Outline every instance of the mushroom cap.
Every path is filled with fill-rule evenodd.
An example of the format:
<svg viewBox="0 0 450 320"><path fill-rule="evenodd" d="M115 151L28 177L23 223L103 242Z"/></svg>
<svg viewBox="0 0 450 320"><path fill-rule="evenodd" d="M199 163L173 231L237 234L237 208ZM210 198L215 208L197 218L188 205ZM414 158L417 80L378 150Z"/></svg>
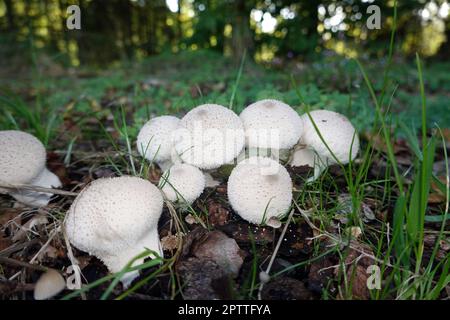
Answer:
<svg viewBox="0 0 450 320"><path fill-rule="evenodd" d="M116 272L122 269L127 262L146 248L160 252L157 228L158 221L162 212L163 200L161 193L158 188L148 181L137 177L123 176L112 178L106 178L95 180L78 195L70 208L66 218L65 226L69 240L75 247L97 257L103 261L112 272Z"/></svg>
<svg viewBox="0 0 450 320"><path fill-rule="evenodd" d="M61 274L57 271L53 269L50 269L43 274L42 274L36 283L34 290L34 300L43 300L51 298L59 293L66 288L66 282Z"/></svg>
<svg viewBox="0 0 450 320"><path fill-rule="evenodd" d="M303 132L303 123L297 112L288 105L280 101L271 99L265 99L256 102L248 106L241 112L240 117L244 125L246 138L246 146L250 148L289 149L297 143Z"/></svg>
<svg viewBox="0 0 450 320"><path fill-rule="evenodd" d="M188 164L176 164L164 172L159 182L161 189L169 200L174 202L177 201L184 203L192 204L202 193L205 187L205 176L198 168Z"/></svg>
<svg viewBox="0 0 450 320"><path fill-rule="evenodd" d="M141 129L137 138L137 147L140 154L147 159L151 161L153 160L158 163L166 161L171 159L172 141L172 134L177 129L180 120L176 117L172 116L160 116L150 119Z"/></svg>
<svg viewBox="0 0 450 320"><path fill-rule="evenodd" d="M313 119L325 142L339 161L344 164L348 163L350 158L350 150L352 160L355 158L359 150L359 139L355 129L349 120L343 115L336 112L325 110L317 110L309 112ZM329 163L335 163L336 161L320 138L307 113L302 116L304 124L304 132L301 139L301 143L306 145L314 150L321 158L326 157Z"/></svg>
<svg viewBox="0 0 450 320"><path fill-rule="evenodd" d="M256 157L252 157L239 163L232 171L228 181L228 197L231 205L236 212L244 219L252 223L259 224L266 222L273 217L280 217L286 214L291 204L292 198L292 181L286 169L277 162L269 158Z"/></svg>
<svg viewBox="0 0 450 320"><path fill-rule="evenodd" d="M245 138L242 122L234 112L222 106L215 104L205 104L197 107L188 112L181 120L174 141L175 148L183 162L193 165L202 169L215 169L226 163L230 162L239 155L244 146Z"/></svg>
<svg viewBox="0 0 450 320"><path fill-rule="evenodd" d="M0 131L0 181L1 181L11 184L27 184L39 175L44 170L46 161L46 151L42 143L34 136L25 132L13 130L8 130L4 131Z"/></svg>

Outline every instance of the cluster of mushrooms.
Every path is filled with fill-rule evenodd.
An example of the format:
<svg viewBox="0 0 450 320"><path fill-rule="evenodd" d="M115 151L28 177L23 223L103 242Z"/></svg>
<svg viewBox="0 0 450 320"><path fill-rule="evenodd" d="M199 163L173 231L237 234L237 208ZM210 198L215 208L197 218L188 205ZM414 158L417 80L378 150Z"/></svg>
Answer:
<svg viewBox="0 0 450 320"><path fill-rule="evenodd" d="M216 104L205 104L192 109L182 119L172 116L161 116L153 118L142 127L137 138L137 149L140 154L163 170L158 186L145 179L129 176L99 179L92 182L81 191L72 204L65 218L65 231L70 242L77 248L101 259L111 272L119 272L131 260L147 248L155 253L150 257L163 256L158 231L158 221L163 211L164 201L169 201L179 208L189 207L202 193L205 188L220 183L212 178L221 167L231 166L232 170L227 183L227 191L230 204L236 213L244 219L255 224L273 225L288 212L292 201L293 185L289 174L282 163L294 166L308 166L314 169L314 175L308 181L316 179L329 164L345 164L354 159L359 151L359 140L355 129L346 117L335 112L324 110L312 111L301 116L287 104L277 100L266 99L254 103L245 108L239 116L229 109ZM31 185L49 188L57 188L61 186L59 179L45 168L45 149L38 139L22 131L0 131L0 184ZM0 189L1 193L8 193L19 201L32 206L42 206L48 203L51 193L17 189ZM122 281L126 286L139 274L135 271L126 274ZM134 261L135 265L142 263L141 259Z"/></svg>

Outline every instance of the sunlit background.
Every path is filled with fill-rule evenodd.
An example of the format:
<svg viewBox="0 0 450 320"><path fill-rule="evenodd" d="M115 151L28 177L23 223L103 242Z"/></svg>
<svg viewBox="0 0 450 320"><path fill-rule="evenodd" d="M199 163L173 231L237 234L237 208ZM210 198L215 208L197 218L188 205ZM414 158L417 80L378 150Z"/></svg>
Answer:
<svg viewBox="0 0 450 320"><path fill-rule="evenodd" d="M58 60L67 65L93 64L102 65L125 60L138 59L164 52L178 52L184 50L210 49L238 59L246 52L258 62L271 62L275 59L313 60L329 52L350 57L365 55L382 57L386 52L392 26L394 1L358 0L325 1L257 0L113 0L109 1L91 0L0 0L0 59L6 61L13 56L17 58L30 50L39 50L58 55ZM448 43L449 35L449 3L445 0L422 1L418 0L398 2L398 52L407 57L417 52L426 57L438 56L445 58L450 51ZM81 7L81 30L68 31L66 27L66 9L71 3ZM367 7L375 4L381 9L381 30L370 30L365 23L369 17Z"/></svg>

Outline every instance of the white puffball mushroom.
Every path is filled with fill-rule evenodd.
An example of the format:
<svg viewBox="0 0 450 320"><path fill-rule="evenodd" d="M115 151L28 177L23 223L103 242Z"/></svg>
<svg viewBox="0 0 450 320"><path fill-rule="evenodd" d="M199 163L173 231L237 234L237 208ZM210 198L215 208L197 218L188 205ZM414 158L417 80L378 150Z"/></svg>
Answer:
<svg viewBox="0 0 450 320"><path fill-rule="evenodd" d="M23 184L47 188L58 188L62 186L61 182L57 176L49 171L46 167L46 150L42 143L34 136L25 132L14 130L8 130L4 131L0 131L0 182L12 185L19 185ZM39 207L46 206L53 194L19 189L9 189L1 188L0 193L8 193L17 200L31 207Z"/></svg>
<svg viewBox="0 0 450 320"><path fill-rule="evenodd" d="M188 204L192 204L202 193L205 187L205 176L198 168L188 164L175 164L161 175L159 186L169 201Z"/></svg>
<svg viewBox="0 0 450 320"><path fill-rule="evenodd" d="M147 248L162 256L159 236L157 228L159 219L162 213L163 199L160 190L149 181L137 177L124 176L112 178L106 178L95 180L79 194L68 211L65 222L66 231L70 242L77 248L101 259L112 273L119 272L135 257ZM126 287L138 275L138 271L127 273L121 281ZM135 261L133 265L142 264L143 258Z"/></svg>
<svg viewBox="0 0 450 320"><path fill-rule="evenodd" d="M50 193L38 192L27 190L20 190L18 191L10 192L10 195L20 202L28 205L34 207L43 207L47 205L50 198L54 195ZM35 178L29 182L30 185L42 187L47 188L58 188L62 186L61 182L57 176L51 172L47 168L43 168L45 169Z"/></svg>
<svg viewBox="0 0 450 320"><path fill-rule="evenodd" d="M248 106L241 112L240 117L244 125L246 138L246 147L253 153L252 149L260 149L259 156L261 156L268 150L280 150L291 149L297 143L301 136L303 131L303 123L297 112L288 105L280 101L272 99L265 99L256 102Z"/></svg>
<svg viewBox="0 0 450 320"><path fill-rule="evenodd" d="M323 142L308 115L304 114L302 118L304 125L304 132L299 142L299 146L294 153L290 165L297 166L307 165L314 168L314 175L313 179L316 179L325 168L329 165L338 163L347 164L356 157L359 150L359 138L355 128L345 116L336 112L325 110L317 110L309 112L326 145ZM328 148L331 150L334 156L329 152Z"/></svg>
<svg viewBox="0 0 450 320"><path fill-rule="evenodd" d="M182 161L204 170L216 169L222 165L230 162L237 157L244 147L245 138L243 126L239 117L232 110L216 104L205 104L197 107L188 112L181 120L174 141L175 148Z"/></svg>
<svg viewBox="0 0 450 320"><path fill-rule="evenodd" d="M149 161L155 161L160 166L163 171L170 167L173 161L172 160L174 154L173 149L172 135L177 128L180 121L177 117L171 116L160 116L150 119L141 129L137 138L137 144L138 152Z"/></svg>
<svg viewBox="0 0 450 320"><path fill-rule="evenodd" d="M57 271L53 269L50 269L43 273L35 284L34 293L34 300L44 300L52 298L66 288L66 283L62 275Z"/></svg>
<svg viewBox="0 0 450 320"><path fill-rule="evenodd" d="M272 218L280 218L286 214L291 205L293 188L292 181L286 169L277 162L270 158L252 157L239 163L232 171L228 181L228 198L233 209L244 219L255 224L262 224L266 223Z"/></svg>

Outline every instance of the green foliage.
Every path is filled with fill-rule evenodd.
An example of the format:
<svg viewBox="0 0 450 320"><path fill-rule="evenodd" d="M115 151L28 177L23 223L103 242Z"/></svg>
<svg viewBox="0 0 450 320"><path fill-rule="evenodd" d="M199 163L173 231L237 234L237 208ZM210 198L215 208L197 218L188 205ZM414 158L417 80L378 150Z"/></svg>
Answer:
<svg viewBox="0 0 450 320"><path fill-rule="evenodd" d="M43 145L48 145L55 132L55 127L58 115L56 105L53 106L43 105L41 99L36 99L35 106L31 107L20 97L10 93L5 96L0 96L0 107L3 112L0 115L0 120L3 120L5 129L25 130L29 131L42 141Z"/></svg>
<svg viewBox="0 0 450 320"><path fill-rule="evenodd" d="M243 66L238 85L235 86L240 64L211 51L198 51L175 54L168 53L147 59L141 63L130 64L98 73L80 70L80 74L87 73L88 76L57 79L45 78L39 84L41 98L37 101L41 106L30 107L30 103L16 97L4 96L1 103L5 107L0 115L0 125L4 128L18 127L31 130L45 142L54 133L54 129L60 123L63 113L79 112L87 117L94 115L98 117L116 113L122 104L127 114L133 114L133 121L127 120L128 124L138 127L148 120L152 116L172 113L180 115L201 103L212 102L228 106L233 96L233 109L238 113L247 105L260 99L269 98L280 99L293 106L300 112L304 111L298 103L298 97L291 85L289 74L259 66L247 58ZM335 57L326 59L321 63L314 63L297 72L293 73L299 89L307 104L313 109L324 108L342 113L348 116L359 130L367 130L374 122L376 113L369 101L369 94L364 86L363 79L355 63L349 60ZM421 103L420 95L415 93L417 86L417 76L411 63L393 64L390 83L399 83L391 104L392 123L399 123L400 119L407 127L418 128L421 124ZM448 101L445 90L438 90L432 80L439 79L439 86L449 86L450 63L440 63L438 68L425 66L424 81L425 90L430 93L427 103L428 114L426 123L430 126L437 124L442 128L450 127L450 115L447 111ZM372 62L366 64L368 74L375 75L384 65ZM382 84L378 77L372 76L374 88L381 88ZM26 83L13 83L14 87L25 87ZM136 129L130 128L131 138L137 134ZM63 110L73 102L73 110Z"/></svg>
<svg viewBox="0 0 450 320"><path fill-rule="evenodd" d="M368 29L366 22L369 17L367 10L374 2L359 2L344 0L301 1L285 0L205 0L177 1L178 11L168 7L165 0L139 1L109 0L107 9L101 0L85 1L51 0L0 0L0 60L22 57L22 63L30 63L28 55L23 53L31 50L28 40L33 39L37 46L51 56L57 55L60 62L76 65L104 66L116 62L148 57L169 50L175 52L182 50L210 49L225 54L231 54L237 61L245 48L251 56L269 51L282 59L314 60L331 49L346 55L350 51L373 57L384 57L388 52L387 42L392 24L390 18L393 2L380 1L375 4L381 9L381 30ZM398 5L398 35L404 54L411 56L415 51L429 54L444 53L449 44L442 44L448 32L436 27L435 21L439 20L442 26L449 22L436 14L428 21L423 21L418 13L430 1L401 1ZM66 15L65 8L71 4L78 4L82 13L82 30L69 32L65 30ZM258 9L259 15L270 14L270 19L276 19L277 23L273 30L267 32L262 27L265 18L251 19L251 13ZM329 21L337 19L339 23L331 25ZM444 1L438 1L437 5L442 5ZM340 12L345 14L339 18Z"/></svg>

